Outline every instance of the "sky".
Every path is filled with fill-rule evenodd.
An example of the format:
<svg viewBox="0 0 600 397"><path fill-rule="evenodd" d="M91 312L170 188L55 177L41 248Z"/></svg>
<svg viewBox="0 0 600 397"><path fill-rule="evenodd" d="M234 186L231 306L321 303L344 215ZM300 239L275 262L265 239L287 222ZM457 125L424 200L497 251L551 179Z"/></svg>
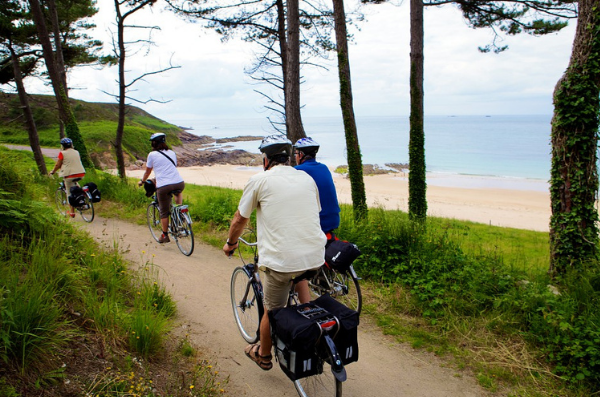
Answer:
<svg viewBox="0 0 600 397"><path fill-rule="evenodd" d="M425 39L424 43L425 115L496 115L553 114L552 95L555 85L568 65L576 23L573 19L561 33L538 37L523 34L505 38L499 45L508 45L510 49L500 54L481 54L477 47L489 44L493 36L490 30L469 28L459 11L452 5L437 8L427 7L424 14ZM160 26L161 30L153 33L154 47L128 52L127 70L129 79L169 66L169 62L180 67L148 78L135 84L129 95L143 102L151 98L169 102L164 104L127 102L165 120L182 126L186 121L217 118L263 118L269 116L264 107L267 102L254 90L267 88L255 84L243 71L252 64L255 52L249 44L236 39L223 43L216 33L164 10L164 3L159 1L152 9L135 14L135 19L128 20L131 24ZM355 112L356 116L406 116L410 113L409 98L410 37L409 2L391 4L371 5L360 8L367 17L358 30L353 30L354 40L349 49ZM334 56L321 63L328 68L304 67L301 72L305 83L301 86L302 117L340 116L338 78ZM117 102L104 92L117 93L117 67L98 69L84 67L73 70L69 77L70 97L92 102ZM98 26L92 36L104 40L110 50L111 32L115 32L113 0L98 0L99 13L93 20ZM30 79L26 88L32 93L52 93L40 80ZM347 11L356 7L357 0L345 1ZM132 39L133 32L125 32Z"/></svg>

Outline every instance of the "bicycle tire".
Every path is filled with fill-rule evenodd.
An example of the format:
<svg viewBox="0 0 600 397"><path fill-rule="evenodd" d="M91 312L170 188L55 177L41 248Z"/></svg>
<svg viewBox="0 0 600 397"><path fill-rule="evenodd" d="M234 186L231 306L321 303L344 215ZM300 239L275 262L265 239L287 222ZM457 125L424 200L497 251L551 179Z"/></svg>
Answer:
<svg viewBox="0 0 600 397"><path fill-rule="evenodd" d="M173 234L177 245L179 249L185 256L189 256L193 253L194 247L194 236L191 224L186 217L181 214L177 215L176 229Z"/></svg>
<svg viewBox="0 0 600 397"><path fill-rule="evenodd" d="M256 343L259 339L259 331L260 321L263 314L262 299L255 286L251 281L250 274L242 267L237 267L233 272L230 285L231 301L235 320L242 337L249 343Z"/></svg>
<svg viewBox="0 0 600 397"><path fill-rule="evenodd" d="M59 212L62 216L66 216L67 215L68 199L65 190L58 188L55 193L55 201Z"/></svg>
<svg viewBox="0 0 600 397"><path fill-rule="evenodd" d="M78 211L84 220L86 222L90 223L93 221L95 214L93 204L87 194L84 194L84 201L86 203L82 206L77 208Z"/></svg>
<svg viewBox="0 0 600 397"><path fill-rule="evenodd" d="M160 219L160 211L157 203L153 202L147 208L147 223L150 230L152 236L157 243L162 234L162 227Z"/></svg>
<svg viewBox="0 0 600 397"><path fill-rule="evenodd" d="M321 270L309 283L312 294L317 297L327 293L339 302L356 311L360 314L362 309L362 295L359 281L352 267L346 272L341 273L324 265Z"/></svg>
<svg viewBox="0 0 600 397"><path fill-rule="evenodd" d="M294 381L294 385L300 397L342 397L342 382L335 378L329 365L325 362L323 362L323 372L320 374L314 375Z"/></svg>

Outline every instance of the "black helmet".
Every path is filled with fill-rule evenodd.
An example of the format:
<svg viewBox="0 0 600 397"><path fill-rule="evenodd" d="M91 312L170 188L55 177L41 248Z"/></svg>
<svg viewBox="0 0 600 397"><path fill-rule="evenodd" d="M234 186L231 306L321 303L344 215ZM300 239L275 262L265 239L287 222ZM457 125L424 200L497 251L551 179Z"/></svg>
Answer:
<svg viewBox="0 0 600 397"><path fill-rule="evenodd" d="M162 133L155 133L151 135L150 140L151 142L162 143L166 142L166 134Z"/></svg>
<svg viewBox="0 0 600 397"><path fill-rule="evenodd" d="M304 153L308 155L314 156L318 152L320 145L314 140L310 137L305 137L307 138L302 138L297 141L294 145L295 149Z"/></svg>
<svg viewBox="0 0 600 397"><path fill-rule="evenodd" d="M69 138L63 138L60 140L60 144L65 148L71 148L73 145L73 143L71 139Z"/></svg>
<svg viewBox="0 0 600 397"><path fill-rule="evenodd" d="M146 197L151 197L156 191L156 186L153 180L149 179L147 179L144 183L144 188L146 192L146 194L145 192Z"/></svg>
<svg viewBox="0 0 600 397"><path fill-rule="evenodd" d="M291 154L291 148L292 144L291 141L284 136L285 135L271 135L264 138L259 146L259 150L263 153L270 159L274 156L281 154L289 157Z"/></svg>

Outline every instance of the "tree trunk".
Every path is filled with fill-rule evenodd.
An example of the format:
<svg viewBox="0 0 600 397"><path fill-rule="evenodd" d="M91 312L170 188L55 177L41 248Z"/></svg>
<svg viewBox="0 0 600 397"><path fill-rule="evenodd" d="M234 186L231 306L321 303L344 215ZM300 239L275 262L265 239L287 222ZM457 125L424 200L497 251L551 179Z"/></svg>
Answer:
<svg viewBox="0 0 600 397"><path fill-rule="evenodd" d="M287 93L285 101L286 125L289 139L294 142L301 138L306 137L301 118L300 85L300 51L299 28L299 0L288 0L287 5L287 73L284 77L286 81L285 86Z"/></svg>
<svg viewBox="0 0 600 397"><path fill-rule="evenodd" d="M600 0L580 0L577 28L570 63L565 73L555 87L551 138L552 146L552 159L550 189L551 201L550 240L550 274L564 274L570 268L577 268L589 261L597 258L598 232L598 213L595 207L598 189L597 153L598 141L598 117L600 110Z"/></svg>
<svg viewBox="0 0 600 397"><path fill-rule="evenodd" d="M288 66L288 47L286 33L286 28L285 7L282 0L277 0L276 3L277 7L278 25L278 31L280 51L282 74L284 102L285 107L284 110L286 110L288 106L288 90L287 86ZM286 126L286 136L291 137L289 126L287 120L287 110L284 114Z"/></svg>
<svg viewBox="0 0 600 397"><path fill-rule="evenodd" d="M32 15L36 26L43 51L44 58L48 72L56 98L59 112L59 116L65 127L67 136L73 140L74 147L79 151L82 163L85 168L95 168L82 138L68 99L66 86L62 84L61 73L57 67L49 35L44 17L39 0L29 0Z"/></svg>
<svg viewBox="0 0 600 397"><path fill-rule="evenodd" d="M423 31L423 0L410 0L411 36L410 45L411 49L410 58L411 62L410 73L410 95L411 99L410 120L409 155L409 218L418 221L425 221L427 212L426 187L425 139L424 132L424 99L423 84L424 80Z"/></svg>
<svg viewBox="0 0 600 397"><path fill-rule="evenodd" d="M333 0L333 5L338 63L338 68L340 88L340 101L343 118L347 151L348 170L351 184L351 192L353 204L354 216L356 220L366 218L368 209L367 206L365 189L363 177L363 170L360 147L359 145L355 117L353 109L353 100L347 38L346 21L343 0Z"/></svg>
<svg viewBox="0 0 600 397"><path fill-rule="evenodd" d="M45 161L40 146L38 133L25 89L22 78L22 75L19 60L11 45L9 48L13 65L13 72L19 98L23 112L25 117L30 145L37 165L41 175L47 175L48 173Z"/></svg>
<svg viewBox="0 0 600 397"><path fill-rule="evenodd" d="M60 26L56 4L55 0L45 0L47 1L50 18L52 24L54 40L55 50L54 54L55 56L56 67L58 71L58 75L60 78L60 83L63 87L66 96L68 97L67 81L66 74L66 70L64 61L61 37L60 30Z"/></svg>
<svg viewBox="0 0 600 397"><path fill-rule="evenodd" d="M116 138L114 144L118 170L118 174L122 179L126 179L125 163L122 145L122 141L124 133L125 117L126 81L125 83L125 69L126 51L124 39L124 18L121 13L119 2L119 0L115 0L115 7L117 15L117 21L118 27L117 31L118 39L119 77L119 93L118 116L118 122L116 134Z"/></svg>

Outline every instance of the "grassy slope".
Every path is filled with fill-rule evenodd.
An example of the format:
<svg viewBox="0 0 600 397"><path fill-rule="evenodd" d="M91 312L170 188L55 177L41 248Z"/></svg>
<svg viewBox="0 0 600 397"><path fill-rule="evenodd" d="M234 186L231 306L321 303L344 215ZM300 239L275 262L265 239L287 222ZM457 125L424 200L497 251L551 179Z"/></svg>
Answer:
<svg viewBox="0 0 600 397"><path fill-rule="evenodd" d="M71 100L73 110L89 152L97 165L101 162L110 162L105 153L115 153L111 142L115 139L118 117L118 109L116 104L104 103L91 103L78 100ZM167 134L169 142L174 145L181 144L177 134L181 129L157 118L136 107L128 106L126 114L126 124L123 145L125 153L129 156L129 161L144 159L150 149L148 138L152 132L163 132ZM0 142L14 144L29 145L28 136L24 128L22 114L17 96L12 94L0 93ZM53 96L32 95L31 105L40 140L41 147L58 147L59 135L58 117Z"/></svg>

